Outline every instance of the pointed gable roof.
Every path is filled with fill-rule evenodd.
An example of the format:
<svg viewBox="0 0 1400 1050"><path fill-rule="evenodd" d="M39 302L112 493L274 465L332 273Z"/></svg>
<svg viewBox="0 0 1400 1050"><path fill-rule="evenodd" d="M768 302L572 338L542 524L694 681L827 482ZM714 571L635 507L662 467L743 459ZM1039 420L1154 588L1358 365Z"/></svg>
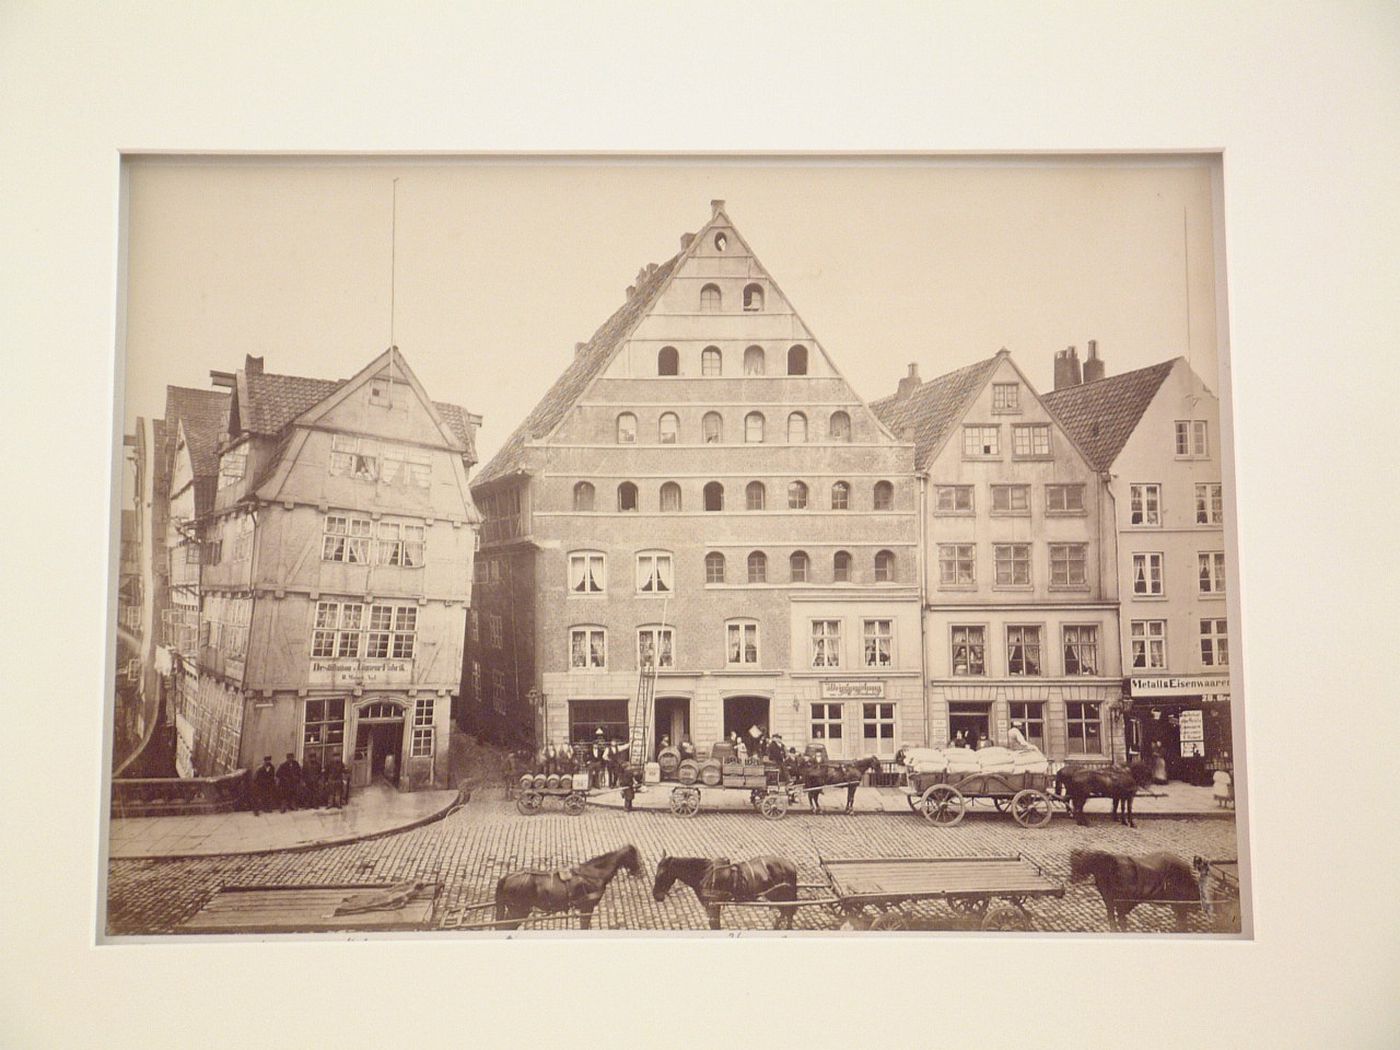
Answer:
<svg viewBox="0 0 1400 1050"><path fill-rule="evenodd" d="M165 417L168 429L167 440L173 454L174 437L182 426L190 454L192 471L196 480L215 475L218 470L218 446L222 434L226 432L229 424L230 396L226 391L167 386Z"/></svg>
<svg viewBox="0 0 1400 1050"><path fill-rule="evenodd" d="M892 432L902 437L908 433L916 443L916 465L926 466L941 447L954 427L966 413L972 402L985 386L1001 358L1000 354L924 382L902 395L898 393L870 403L871 409Z"/></svg>
<svg viewBox="0 0 1400 1050"><path fill-rule="evenodd" d="M1107 470L1121 452L1143 415L1179 358L1122 374L1041 394L1041 401L1086 453L1095 469Z"/></svg>

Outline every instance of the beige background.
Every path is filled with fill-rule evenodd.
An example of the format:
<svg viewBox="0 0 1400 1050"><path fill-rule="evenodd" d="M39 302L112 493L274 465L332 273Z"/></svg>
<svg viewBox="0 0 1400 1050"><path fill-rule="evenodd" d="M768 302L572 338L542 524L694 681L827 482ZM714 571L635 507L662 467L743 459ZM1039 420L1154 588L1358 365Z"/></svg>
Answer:
<svg viewBox="0 0 1400 1050"><path fill-rule="evenodd" d="M250 9L10 5L0 22L3 272L7 374L3 418L6 546L4 840L0 855L0 1042L8 1046L232 1046L276 1039L304 1045L568 1045L570 1025L612 1026L623 1045L712 1045L752 1013L775 1045L920 1044L1388 1047L1400 1025L1395 823L1373 804L1394 791L1388 762L1357 762L1338 791L1308 789L1319 745L1400 739L1387 654L1394 652L1393 461L1400 182L1400 17L1390 3L1280 10L1273 4L1043 7L714 3L701 12L535 3L493 7L279 8L278 23ZM93 947L109 555L101 533L110 511L118 149L750 148L1131 149L1216 146L1223 149L1240 513L1257 939L1254 943L1169 943L1119 939L579 942ZM571 975L538 991L544 962ZM939 984L933 973L979 974ZM393 1004L366 1006L387 988Z"/></svg>

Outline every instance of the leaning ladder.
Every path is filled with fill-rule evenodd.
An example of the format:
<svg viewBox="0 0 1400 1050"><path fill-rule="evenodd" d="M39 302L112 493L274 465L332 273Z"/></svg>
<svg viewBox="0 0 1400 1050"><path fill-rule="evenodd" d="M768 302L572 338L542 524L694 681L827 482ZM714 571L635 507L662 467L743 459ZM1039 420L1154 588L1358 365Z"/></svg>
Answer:
<svg viewBox="0 0 1400 1050"><path fill-rule="evenodd" d="M668 600L663 605L661 629L649 651L639 650L639 680L631 730L630 751L631 765L641 769L650 757L650 730L652 721L656 675L662 647L662 637L667 626Z"/></svg>

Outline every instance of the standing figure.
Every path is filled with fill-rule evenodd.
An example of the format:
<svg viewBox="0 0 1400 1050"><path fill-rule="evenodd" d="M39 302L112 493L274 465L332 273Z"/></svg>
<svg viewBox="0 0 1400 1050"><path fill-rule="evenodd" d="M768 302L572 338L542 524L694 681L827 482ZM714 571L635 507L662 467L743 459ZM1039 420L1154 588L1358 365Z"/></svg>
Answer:
<svg viewBox="0 0 1400 1050"><path fill-rule="evenodd" d="M255 816L264 811L270 812L276 804L277 790L276 772L270 756L264 756L262 764L253 775L250 796L252 811Z"/></svg>
<svg viewBox="0 0 1400 1050"><path fill-rule="evenodd" d="M1030 750L1031 746L1024 735L1024 723L1020 722L1013 722L1008 735L1008 748L1019 751L1026 750Z"/></svg>
<svg viewBox="0 0 1400 1050"><path fill-rule="evenodd" d="M323 804L322 785L322 772L318 758L313 753L304 766L300 794L300 804L305 808L321 808Z"/></svg>
<svg viewBox="0 0 1400 1050"><path fill-rule="evenodd" d="M288 752L284 761L276 770L276 776L281 812L286 812L289 807L293 809L297 808L298 798L302 780L302 772L300 766L293 753Z"/></svg>
<svg viewBox="0 0 1400 1050"><path fill-rule="evenodd" d="M605 783L605 775L607 752L607 747L603 730L599 727L595 732L595 738L592 745L589 765L590 785L594 787L602 787Z"/></svg>
<svg viewBox="0 0 1400 1050"><path fill-rule="evenodd" d="M343 808L348 790L348 772L340 756L335 753L327 763L324 771L327 805L336 808Z"/></svg>
<svg viewBox="0 0 1400 1050"><path fill-rule="evenodd" d="M735 749L735 760L740 763L747 763L748 753L748 749L743 740L736 738Z"/></svg>

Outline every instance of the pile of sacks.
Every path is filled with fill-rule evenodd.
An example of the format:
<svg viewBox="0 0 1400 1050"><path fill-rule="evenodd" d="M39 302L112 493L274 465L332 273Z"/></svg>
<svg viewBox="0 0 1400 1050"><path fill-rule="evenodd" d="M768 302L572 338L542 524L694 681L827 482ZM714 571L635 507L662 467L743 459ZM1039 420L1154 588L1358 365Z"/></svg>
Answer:
<svg viewBox="0 0 1400 1050"><path fill-rule="evenodd" d="M976 750L961 748L918 748L907 751L905 757L906 767L913 773L936 773L973 774L981 772L993 773L1045 773L1049 771L1049 761L1041 751L1033 747L1020 750L992 746Z"/></svg>

